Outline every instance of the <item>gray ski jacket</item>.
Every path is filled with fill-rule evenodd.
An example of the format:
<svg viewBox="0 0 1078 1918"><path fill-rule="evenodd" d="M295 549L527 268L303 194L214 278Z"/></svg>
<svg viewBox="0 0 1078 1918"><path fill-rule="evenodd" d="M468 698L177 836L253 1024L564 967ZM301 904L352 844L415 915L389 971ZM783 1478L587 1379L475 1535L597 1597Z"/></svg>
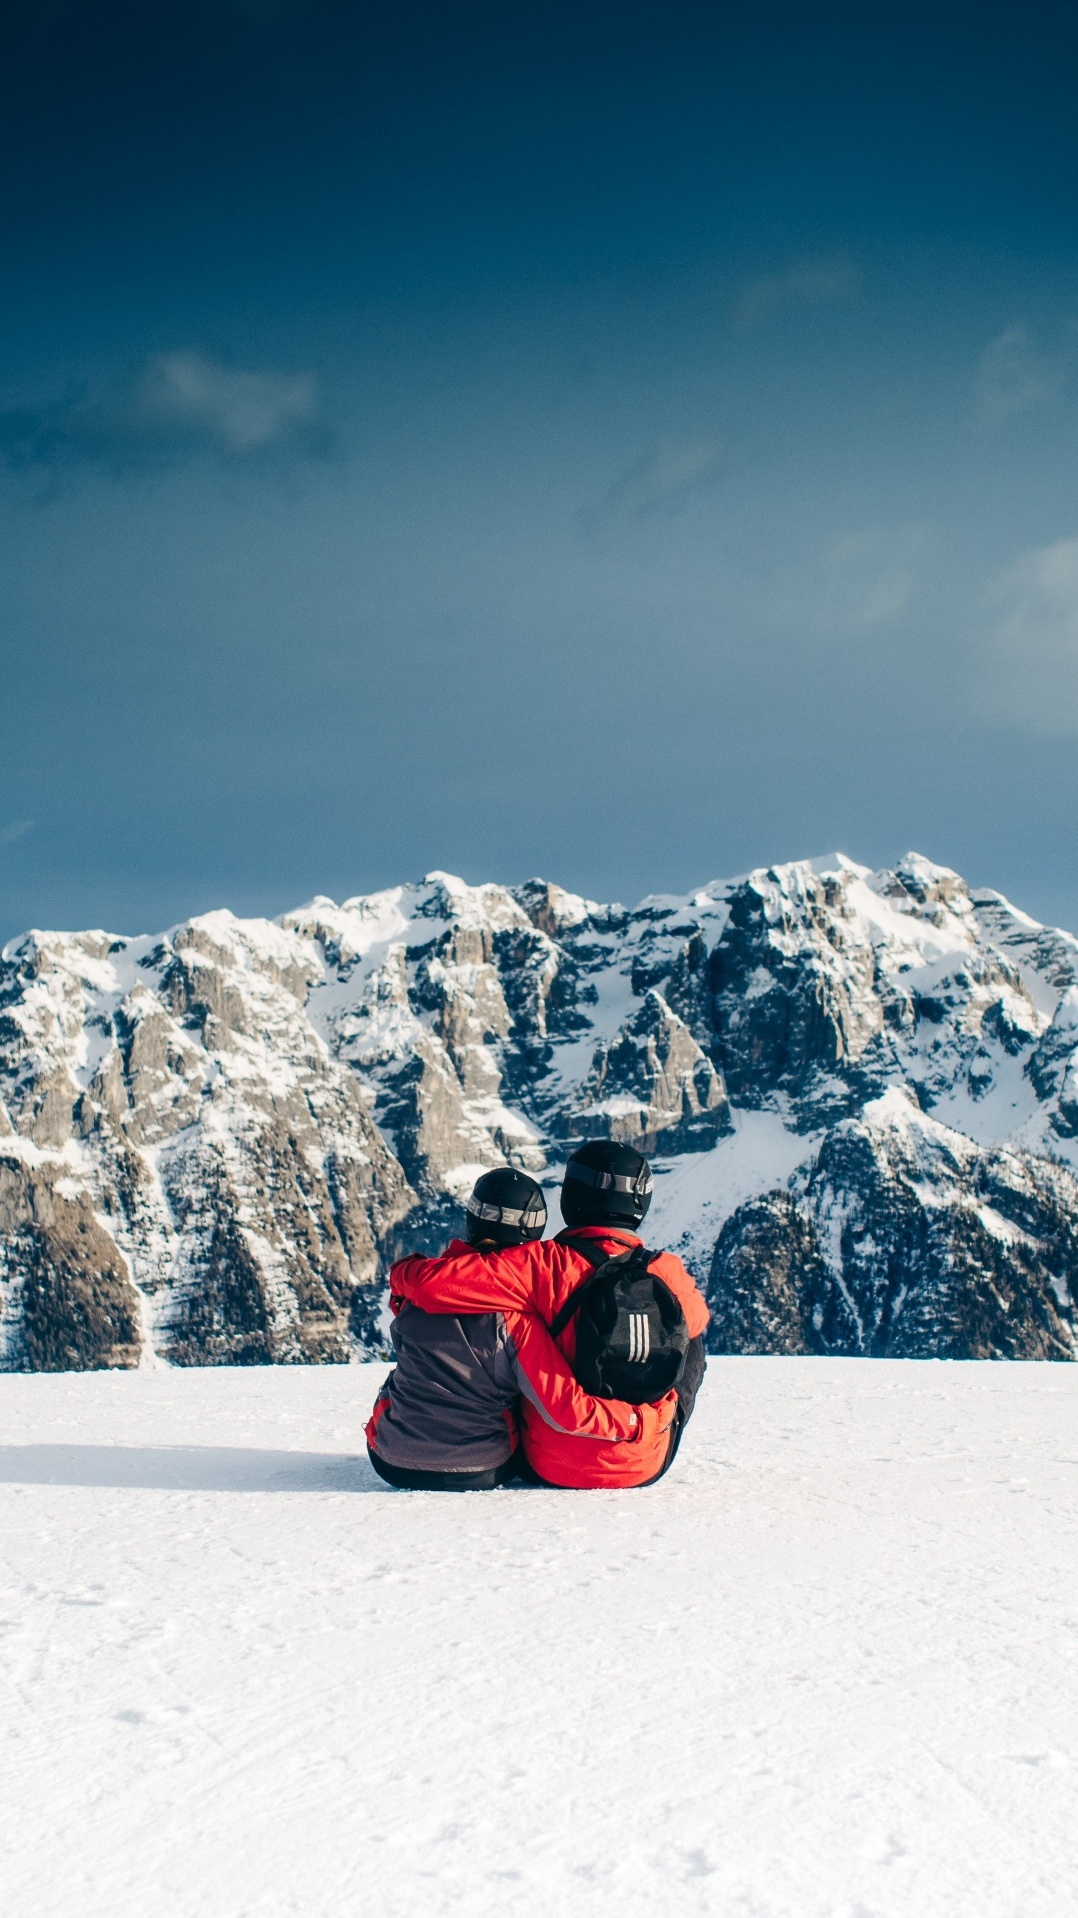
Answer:
<svg viewBox="0 0 1078 1918"><path fill-rule="evenodd" d="M498 1468L508 1460L519 1442L515 1406L523 1383L502 1314L494 1312L459 1317L429 1314L417 1307L404 1304L393 1321L391 1337L398 1362L381 1389L365 1433L371 1449L391 1466L411 1470L470 1473Z"/></svg>

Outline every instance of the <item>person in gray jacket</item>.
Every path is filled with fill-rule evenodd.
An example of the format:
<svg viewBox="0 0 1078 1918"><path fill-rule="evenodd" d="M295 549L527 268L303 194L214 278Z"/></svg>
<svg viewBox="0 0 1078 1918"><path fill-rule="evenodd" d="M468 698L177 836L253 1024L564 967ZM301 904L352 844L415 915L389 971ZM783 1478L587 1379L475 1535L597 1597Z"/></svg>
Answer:
<svg viewBox="0 0 1078 1918"><path fill-rule="evenodd" d="M632 1409L584 1393L546 1328L536 1318L493 1311L476 1314L429 1313L409 1302L397 1301L391 1335L397 1362L381 1389L366 1428L368 1455L377 1474L389 1484L405 1489L482 1490L531 1476L519 1449L518 1400L523 1392L552 1427L602 1438L619 1434ZM542 1237L547 1217L543 1191L532 1178L510 1166L486 1173L478 1180L466 1206L466 1241L453 1241L445 1256L497 1252Z"/></svg>
<svg viewBox="0 0 1078 1918"><path fill-rule="evenodd" d="M480 1490L506 1483L517 1475L519 1442L515 1408L521 1387L503 1318L496 1312L464 1316L434 1315L404 1303L394 1317L391 1336L397 1362L379 1394L366 1429L368 1456L376 1472L388 1483L405 1489ZM533 1179L507 1166L482 1175L466 1205L466 1243L478 1250L496 1250L542 1237L547 1217L544 1193Z"/></svg>

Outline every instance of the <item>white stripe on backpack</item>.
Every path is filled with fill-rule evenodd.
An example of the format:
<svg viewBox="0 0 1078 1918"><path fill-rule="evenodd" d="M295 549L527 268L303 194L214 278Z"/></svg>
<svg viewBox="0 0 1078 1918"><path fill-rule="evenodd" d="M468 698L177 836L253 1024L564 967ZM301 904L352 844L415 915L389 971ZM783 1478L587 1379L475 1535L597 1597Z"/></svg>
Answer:
<svg viewBox="0 0 1078 1918"><path fill-rule="evenodd" d="M650 1351L650 1328L648 1315L644 1313L630 1313L629 1318L629 1361L633 1363L646 1361Z"/></svg>

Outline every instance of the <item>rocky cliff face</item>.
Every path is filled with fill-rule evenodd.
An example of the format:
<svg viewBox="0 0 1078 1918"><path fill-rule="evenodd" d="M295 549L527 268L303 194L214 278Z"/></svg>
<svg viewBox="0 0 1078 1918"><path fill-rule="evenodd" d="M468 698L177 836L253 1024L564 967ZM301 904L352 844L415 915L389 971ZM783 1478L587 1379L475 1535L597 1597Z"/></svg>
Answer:
<svg viewBox="0 0 1078 1918"><path fill-rule="evenodd" d="M585 901L546 883L471 888L446 875L338 905L322 898L272 924L210 913L155 939L33 933L7 947L0 972L0 1364L27 1368L344 1360L384 1340L384 1264L399 1244L436 1244L480 1168L506 1160L553 1177L574 1138L604 1133L652 1154L659 1174L649 1238L676 1244L710 1290L715 1349L1074 1358L1078 1352L1073 1294L1078 1277L1078 941L1035 925L996 894L970 894L958 876L912 855L892 871L872 873L841 858L783 866L627 910Z"/></svg>
<svg viewBox="0 0 1078 1918"><path fill-rule="evenodd" d="M113 940L102 934L30 935L7 950L0 992L0 1220L5 1364L50 1369L129 1365L149 1351L179 1364L343 1360L374 1334L381 1304L380 1246L416 1201L398 1164L377 1130L353 1073L330 1057L304 1013L306 998L322 971L318 950L278 927L212 914L159 939Z"/></svg>

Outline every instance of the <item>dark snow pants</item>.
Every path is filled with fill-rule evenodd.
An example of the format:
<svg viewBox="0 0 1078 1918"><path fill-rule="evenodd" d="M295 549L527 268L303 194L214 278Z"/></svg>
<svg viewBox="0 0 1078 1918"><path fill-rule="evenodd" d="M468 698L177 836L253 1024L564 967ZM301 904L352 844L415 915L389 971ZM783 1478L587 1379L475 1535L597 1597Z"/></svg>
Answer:
<svg viewBox="0 0 1078 1918"><path fill-rule="evenodd" d="M522 1454L516 1452L500 1466L480 1471L431 1471L393 1466L379 1457L368 1445L368 1456L375 1471L385 1482L400 1489L417 1489L443 1491L489 1490L508 1483L520 1474Z"/></svg>

